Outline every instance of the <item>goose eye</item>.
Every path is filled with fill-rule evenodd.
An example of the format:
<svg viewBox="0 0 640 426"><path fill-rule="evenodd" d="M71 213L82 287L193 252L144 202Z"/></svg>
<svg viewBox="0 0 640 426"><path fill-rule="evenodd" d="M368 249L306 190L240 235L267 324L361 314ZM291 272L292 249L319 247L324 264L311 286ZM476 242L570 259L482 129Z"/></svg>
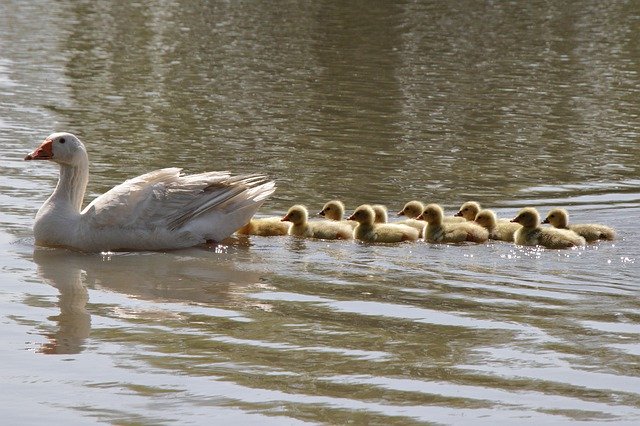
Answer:
<svg viewBox="0 0 640 426"><path fill-rule="evenodd" d="M63 137L59 139L59 143L64 144L66 141L64 137Z"/></svg>

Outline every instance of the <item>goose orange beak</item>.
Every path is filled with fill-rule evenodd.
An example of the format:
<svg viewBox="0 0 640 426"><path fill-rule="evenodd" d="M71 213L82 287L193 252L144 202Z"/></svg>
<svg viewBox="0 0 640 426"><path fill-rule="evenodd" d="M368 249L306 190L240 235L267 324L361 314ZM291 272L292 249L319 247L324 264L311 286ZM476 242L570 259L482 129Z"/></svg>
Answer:
<svg viewBox="0 0 640 426"><path fill-rule="evenodd" d="M53 158L53 143L51 139L46 139L38 148L26 156L23 160L47 160Z"/></svg>
<svg viewBox="0 0 640 426"><path fill-rule="evenodd" d="M397 216L403 216L405 215L404 211L399 211L398 213L397 211Z"/></svg>
<svg viewBox="0 0 640 426"><path fill-rule="evenodd" d="M285 215L281 220L282 222L289 221L290 219L289 215Z"/></svg>

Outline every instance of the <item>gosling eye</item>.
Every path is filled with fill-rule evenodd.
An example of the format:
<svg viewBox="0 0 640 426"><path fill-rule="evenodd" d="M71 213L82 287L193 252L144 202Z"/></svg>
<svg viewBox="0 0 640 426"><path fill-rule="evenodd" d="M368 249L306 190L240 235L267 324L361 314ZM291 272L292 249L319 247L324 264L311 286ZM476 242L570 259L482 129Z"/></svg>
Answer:
<svg viewBox="0 0 640 426"><path fill-rule="evenodd" d="M59 139L59 143L64 144L66 141L64 137L62 137Z"/></svg>

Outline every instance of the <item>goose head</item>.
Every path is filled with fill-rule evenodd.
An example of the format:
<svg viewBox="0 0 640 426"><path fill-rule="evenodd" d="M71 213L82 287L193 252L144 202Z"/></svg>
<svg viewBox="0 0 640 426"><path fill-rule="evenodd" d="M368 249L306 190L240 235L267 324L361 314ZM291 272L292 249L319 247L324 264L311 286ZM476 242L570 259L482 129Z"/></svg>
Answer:
<svg viewBox="0 0 640 426"><path fill-rule="evenodd" d="M378 204L371 206L374 211L374 223L387 223L388 219L387 207L383 205L379 204Z"/></svg>
<svg viewBox="0 0 640 426"><path fill-rule="evenodd" d="M425 208L421 215L417 219L425 221L429 223L437 223L435 224L441 223L444 217L444 213L442 208L437 204L428 204Z"/></svg>
<svg viewBox="0 0 640 426"><path fill-rule="evenodd" d="M322 210L317 214L331 220L336 220L338 221L343 219L345 209L344 205L341 201L337 200L331 200L324 205Z"/></svg>
<svg viewBox="0 0 640 426"><path fill-rule="evenodd" d="M373 209L370 205L360 205L348 219L348 220L352 220L356 221L361 224L373 225L375 218L375 213Z"/></svg>
<svg viewBox="0 0 640 426"><path fill-rule="evenodd" d="M555 208L550 210L546 218L542 223L546 224L550 224L557 228L566 228L568 225L568 212L564 209L559 208Z"/></svg>
<svg viewBox="0 0 640 426"><path fill-rule="evenodd" d="M280 220L283 221L291 222L295 225L300 225L306 223L308 216L308 212L305 206L299 205L295 205L290 208L285 216Z"/></svg>
<svg viewBox="0 0 640 426"><path fill-rule="evenodd" d="M480 204L474 201L470 201L464 203L460 208L460 209L454 216L458 217L462 217L469 221L473 221L481 209Z"/></svg>
<svg viewBox="0 0 640 426"><path fill-rule="evenodd" d="M405 216L409 218L416 218L421 215L425 208L424 204L419 201L413 201L407 202L404 206L402 210L397 213L398 216Z"/></svg>
<svg viewBox="0 0 640 426"><path fill-rule="evenodd" d="M70 133L53 133L44 140L39 147L25 157L24 160L50 160L62 165L79 165L88 161L87 153L84 146L76 136Z"/></svg>
<svg viewBox="0 0 640 426"><path fill-rule="evenodd" d="M487 229L493 229L496 225L497 221L495 213L493 211L486 209L479 211L475 218L475 222L481 226Z"/></svg>
<svg viewBox="0 0 640 426"><path fill-rule="evenodd" d="M536 209L531 207L528 207L521 210L515 218L511 220L511 222L518 223L526 228L533 228L538 226L540 222L540 218L539 214Z"/></svg>

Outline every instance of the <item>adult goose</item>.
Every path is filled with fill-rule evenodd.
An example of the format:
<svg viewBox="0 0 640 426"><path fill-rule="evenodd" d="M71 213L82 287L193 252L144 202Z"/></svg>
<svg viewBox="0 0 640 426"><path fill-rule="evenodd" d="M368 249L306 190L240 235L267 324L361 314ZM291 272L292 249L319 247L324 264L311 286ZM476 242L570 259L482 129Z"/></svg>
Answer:
<svg viewBox="0 0 640 426"><path fill-rule="evenodd" d="M44 246L61 246L88 252L115 250L159 250L184 248L208 242L220 242L249 221L263 202L275 189L274 183L258 175L245 175L233 176L227 172L209 172L183 176L180 168L167 168L153 171L126 181L98 197L81 210L89 174L89 162L85 147L77 137L69 133L53 133L35 150L26 156L24 160L50 160L60 165L60 174L58 183L53 193L40 208L35 218L34 233L36 244Z"/></svg>

